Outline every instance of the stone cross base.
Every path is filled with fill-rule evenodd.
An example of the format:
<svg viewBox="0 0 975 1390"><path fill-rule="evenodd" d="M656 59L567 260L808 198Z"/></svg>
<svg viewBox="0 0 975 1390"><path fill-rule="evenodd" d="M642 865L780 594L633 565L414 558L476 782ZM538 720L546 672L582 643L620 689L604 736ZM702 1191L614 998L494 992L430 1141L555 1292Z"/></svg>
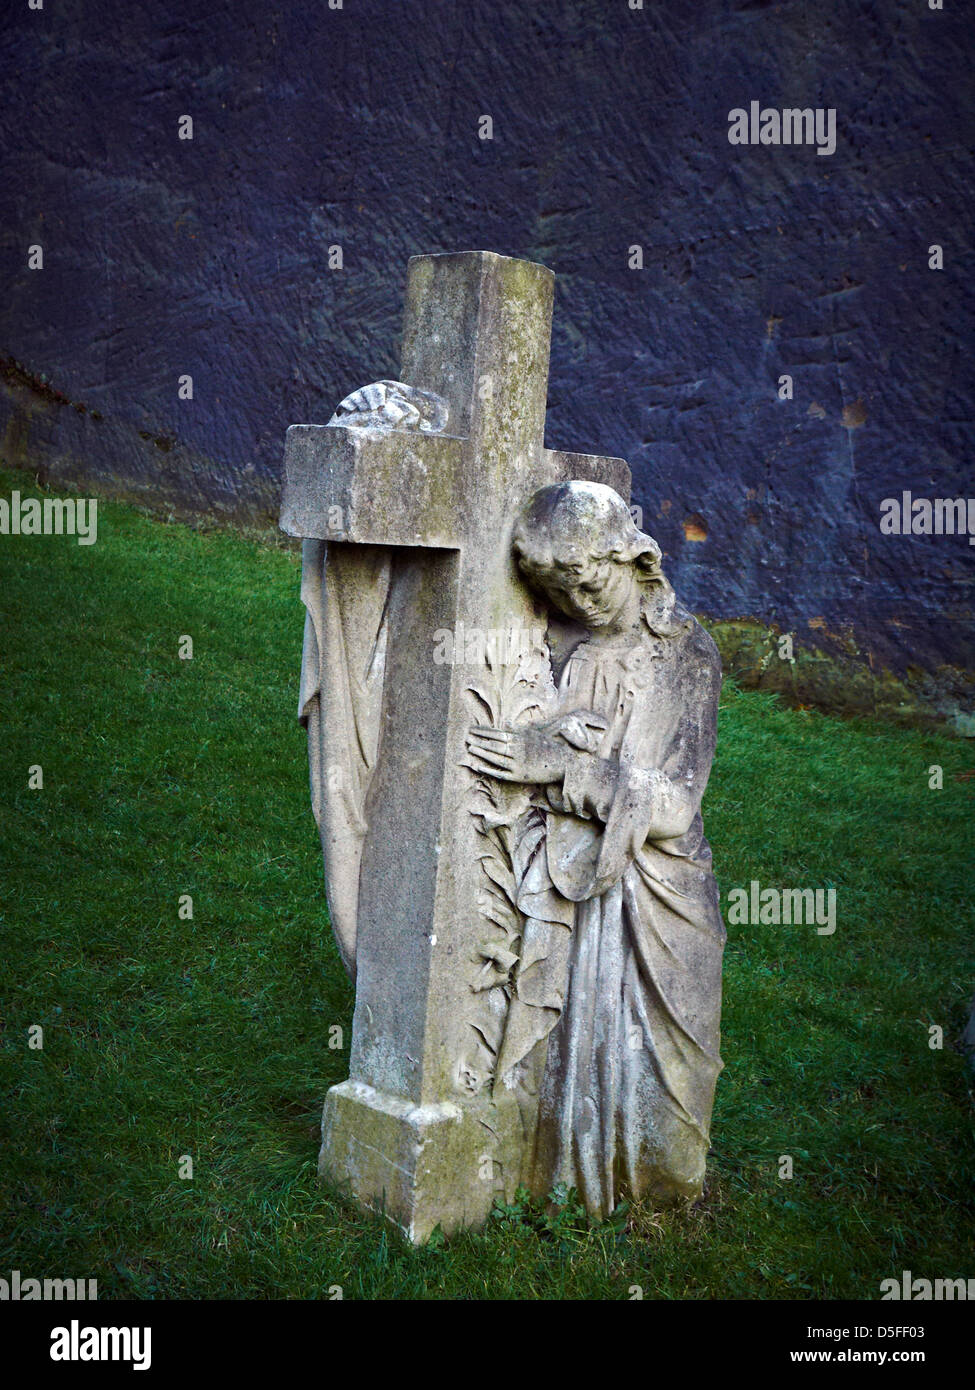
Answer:
<svg viewBox="0 0 975 1390"><path fill-rule="evenodd" d="M414 1243L423 1243L439 1224L445 1235L465 1227L478 1227L487 1220L496 1196L512 1201L518 1181L523 1140L519 1107L513 1098L505 1102L473 1099L418 1106L380 1092L364 1083L348 1080L328 1090L324 1107L319 1173L347 1190L362 1204L392 1219Z"/></svg>

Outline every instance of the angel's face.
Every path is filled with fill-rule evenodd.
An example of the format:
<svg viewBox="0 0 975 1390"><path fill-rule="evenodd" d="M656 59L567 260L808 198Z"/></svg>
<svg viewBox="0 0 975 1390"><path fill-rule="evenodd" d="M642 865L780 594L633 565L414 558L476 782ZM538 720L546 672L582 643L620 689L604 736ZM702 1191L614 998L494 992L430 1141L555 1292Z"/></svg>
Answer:
<svg viewBox="0 0 975 1390"><path fill-rule="evenodd" d="M557 610L593 631L610 627L620 618L629 603L635 583L632 567L611 557L596 560L573 547L567 547L553 554L551 564L536 574L535 581Z"/></svg>

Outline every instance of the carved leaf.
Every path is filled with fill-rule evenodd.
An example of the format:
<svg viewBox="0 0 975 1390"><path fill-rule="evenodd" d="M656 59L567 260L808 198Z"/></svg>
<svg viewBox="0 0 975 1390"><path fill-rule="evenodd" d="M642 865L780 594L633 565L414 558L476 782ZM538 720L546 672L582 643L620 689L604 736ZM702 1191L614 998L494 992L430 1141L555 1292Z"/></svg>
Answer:
<svg viewBox="0 0 975 1390"><path fill-rule="evenodd" d="M466 687L467 691L483 704L492 727L497 727L500 722L498 715L498 707L492 699L491 695L479 684L471 684Z"/></svg>
<svg viewBox="0 0 975 1390"><path fill-rule="evenodd" d="M517 910L517 890L512 869L493 856L483 856L480 861L483 872L500 888L513 908Z"/></svg>
<svg viewBox="0 0 975 1390"><path fill-rule="evenodd" d="M487 919L492 921L510 935L517 935L520 927L520 921L510 909L504 909L493 903L482 907L482 913Z"/></svg>
<svg viewBox="0 0 975 1390"><path fill-rule="evenodd" d="M478 949L484 963L471 986L473 992L489 999L492 1012L502 1011L491 1027L500 1040L502 1021L509 1005L511 968L517 963L523 920L517 906L517 889L511 847L514 826L531 806L531 789L491 778L471 767L474 779L471 812L478 833L489 848L477 856L487 884L478 896L478 911L495 932L502 931L503 939L493 938ZM488 722L491 727L512 727L535 721L555 699L548 646L542 641L519 652L516 659L498 660L489 643L485 648L483 674L466 686L474 711L473 722ZM480 1024L472 1021L472 1026L493 1058L498 1053Z"/></svg>

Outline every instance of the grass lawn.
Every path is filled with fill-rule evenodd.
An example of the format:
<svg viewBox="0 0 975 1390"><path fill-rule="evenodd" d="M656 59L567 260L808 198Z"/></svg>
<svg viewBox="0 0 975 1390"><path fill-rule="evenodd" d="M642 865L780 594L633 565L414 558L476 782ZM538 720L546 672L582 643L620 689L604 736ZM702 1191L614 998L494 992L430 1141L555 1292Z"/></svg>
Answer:
<svg viewBox="0 0 975 1390"><path fill-rule="evenodd" d="M708 1192L690 1213L636 1212L600 1227L519 1207L473 1233L416 1250L319 1184L314 1168L323 1093L347 1074L347 1051L328 1050L328 1025L341 1023L348 1045L353 998L328 929L315 827L308 803L304 737L295 720L302 624L295 553L225 532L200 532L101 502L97 545L80 547L71 537L0 537L2 692L2 1168L0 1172L0 1275L97 1278L100 1298L324 1297L338 1284L347 1298L617 1298L639 1284L647 1298L873 1298L887 1276L975 1277L970 1077L957 1044L975 982L971 879L972 746L946 736L786 709L766 696L726 690L705 819L722 891L749 884L837 889L837 932L821 937L812 926L729 926L722 1051ZM0 496L39 494L32 479L3 474ZM178 917L179 895L193 895L193 920ZM43 790L28 789L28 768L43 766ZM43 1050L28 1047L29 1027L44 1027ZM193 660L178 659L180 636L193 637ZM944 789L929 789L930 765L943 767ZM179 1179L180 1156L193 1156L193 1180ZM779 1156L793 1156L794 1177L779 1178ZM929 1047L930 1026L944 1028L944 1048Z"/></svg>

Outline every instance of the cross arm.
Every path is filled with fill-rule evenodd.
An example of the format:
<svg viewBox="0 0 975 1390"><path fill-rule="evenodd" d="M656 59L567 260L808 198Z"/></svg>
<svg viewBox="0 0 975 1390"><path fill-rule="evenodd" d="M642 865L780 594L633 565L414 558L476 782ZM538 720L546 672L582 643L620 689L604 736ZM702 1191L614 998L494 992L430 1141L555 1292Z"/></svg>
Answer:
<svg viewBox="0 0 975 1390"><path fill-rule="evenodd" d="M624 460L619 458L545 449L544 453L553 476L564 481L578 480L602 483L614 489L626 502L630 500L632 479L630 468Z"/></svg>
<svg viewBox="0 0 975 1390"><path fill-rule="evenodd" d="M367 544L454 548L459 541L458 517L463 515L463 470L461 466L464 441L454 436L383 428L374 429L332 425L294 425L287 430L285 453L285 481L280 520L281 529L292 536Z"/></svg>

